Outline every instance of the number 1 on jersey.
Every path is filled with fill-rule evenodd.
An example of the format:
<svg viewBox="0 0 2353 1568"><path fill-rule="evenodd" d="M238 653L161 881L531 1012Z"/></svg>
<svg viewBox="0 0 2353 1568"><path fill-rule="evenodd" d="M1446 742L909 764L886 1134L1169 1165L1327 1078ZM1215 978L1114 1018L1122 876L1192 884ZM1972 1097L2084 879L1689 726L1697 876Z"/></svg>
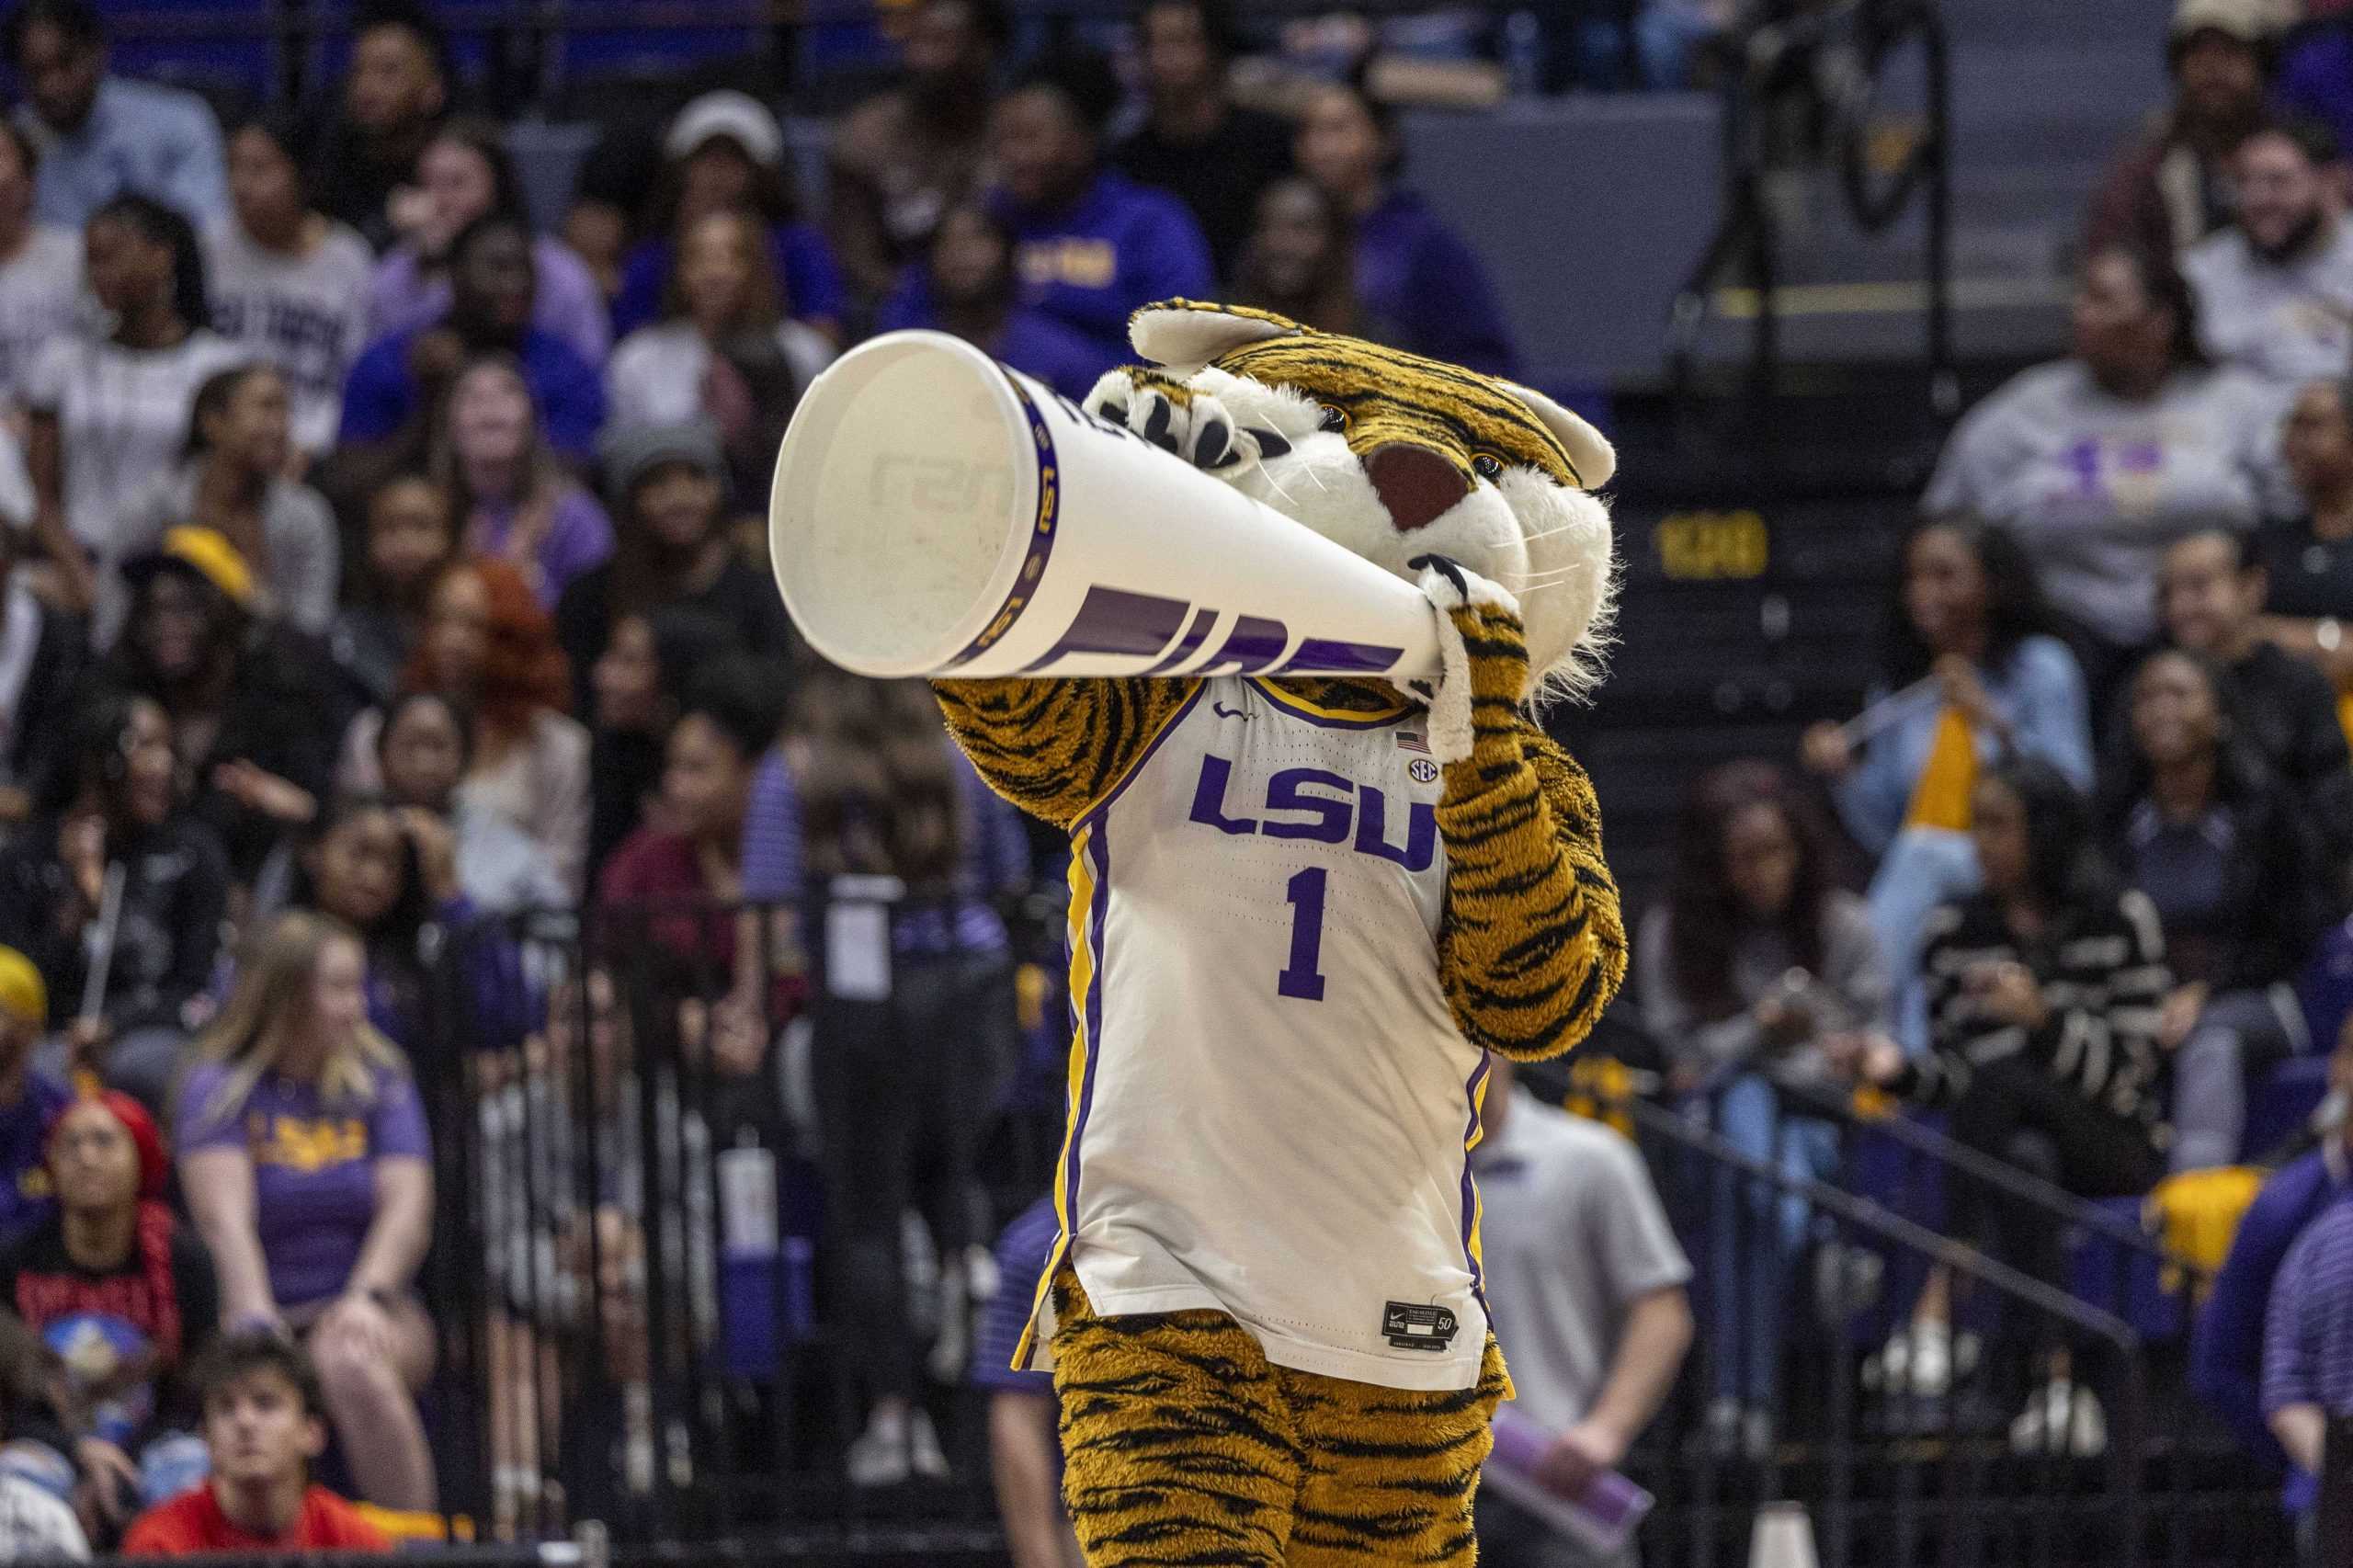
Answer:
<svg viewBox="0 0 2353 1568"><path fill-rule="evenodd" d="M1325 978L1319 972L1322 931L1324 911L1327 875L1324 868L1313 868L1297 872L1286 884L1286 896L1294 912L1288 965L1277 975L1279 995L1312 1001L1323 1000Z"/></svg>

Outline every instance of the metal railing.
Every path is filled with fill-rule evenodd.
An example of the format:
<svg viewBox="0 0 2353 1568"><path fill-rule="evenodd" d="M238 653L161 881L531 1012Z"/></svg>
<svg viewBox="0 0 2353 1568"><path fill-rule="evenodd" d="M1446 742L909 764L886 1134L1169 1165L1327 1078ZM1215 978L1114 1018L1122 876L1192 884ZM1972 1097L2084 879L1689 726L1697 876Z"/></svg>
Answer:
<svg viewBox="0 0 2353 1568"><path fill-rule="evenodd" d="M1687 410L1695 393L1700 343L1722 286L1745 286L1756 299L1746 369L1749 393L1768 413L1780 385L1783 243L1769 187L1776 173L1826 161L1835 165L1847 214L1860 233L1876 235L1895 224L1917 194L1924 209L1925 351L1933 404L1941 416L1959 411L1951 324L1951 167L1950 74L1944 23L1930 0L1835 0L1818 7L1766 6L1728 55L1736 62L1722 83L1722 165L1726 185L1722 218L1670 307L1667 355L1675 403ZM1926 73L1925 120L1892 168L1882 170L1876 108L1879 85L1892 58L1916 44Z"/></svg>

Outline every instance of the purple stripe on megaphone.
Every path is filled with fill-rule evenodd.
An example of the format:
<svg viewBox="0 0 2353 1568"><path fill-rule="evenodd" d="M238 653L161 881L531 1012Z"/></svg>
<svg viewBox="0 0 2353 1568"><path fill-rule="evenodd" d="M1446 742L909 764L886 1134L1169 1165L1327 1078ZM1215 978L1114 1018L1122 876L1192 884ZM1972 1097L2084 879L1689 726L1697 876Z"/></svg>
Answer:
<svg viewBox="0 0 2353 1568"><path fill-rule="evenodd" d="M1090 586L1070 625L1041 655L1023 667L1024 675L1043 671L1066 657L1094 654L1145 657L1167 652L1142 674L1172 674L1199 650L1221 613L1215 607L1195 607L1188 601L1094 585ZM1332 675L1381 674L1393 667L1404 653L1399 647L1309 636L1285 659L1291 634L1285 622L1262 616L1240 614L1214 654L1185 674L1192 676L1286 674ZM1175 647L1169 645L1182 627L1185 634Z"/></svg>
<svg viewBox="0 0 2353 1568"><path fill-rule="evenodd" d="M942 669L951 670L970 662L993 645L1014 627L1044 572L1055 540L1060 487L1052 437L1034 403L1018 381L1000 365L996 368L1013 392L1029 428L1038 460L1038 496L1036 513L1021 566L1006 602L970 645L946 663Z"/></svg>

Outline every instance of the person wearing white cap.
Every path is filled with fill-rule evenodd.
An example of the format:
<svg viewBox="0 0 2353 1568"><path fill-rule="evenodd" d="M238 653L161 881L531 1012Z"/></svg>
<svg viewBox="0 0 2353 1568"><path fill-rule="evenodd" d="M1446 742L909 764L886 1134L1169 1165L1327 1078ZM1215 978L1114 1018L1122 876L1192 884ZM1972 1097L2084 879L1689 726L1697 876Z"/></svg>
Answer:
<svg viewBox="0 0 2353 1568"><path fill-rule="evenodd" d="M819 229L801 218L800 204L785 162L787 151L782 130L773 112L744 92L723 90L703 94L682 109L664 137L665 165L655 188L650 236L629 253L612 307L612 330L622 336L656 320L676 263L679 237L699 219L717 210L749 206L765 220L790 315L838 340L847 291L832 248Z"/></svg>
<svg viewBox="0 0 2353 1568"><path fill-rule="evenodd" d="M2118 158L2092 200L2084 244L2086 255L2114 244L2130 244L2150 250L2180 250L2228 224L2235 210L2235 194L2227 164L2239 143L2261 120L2273 47L2292 19L2292 0L2177 0L2166 41L2167 61L2176 86L2175 101Z"/></svg>

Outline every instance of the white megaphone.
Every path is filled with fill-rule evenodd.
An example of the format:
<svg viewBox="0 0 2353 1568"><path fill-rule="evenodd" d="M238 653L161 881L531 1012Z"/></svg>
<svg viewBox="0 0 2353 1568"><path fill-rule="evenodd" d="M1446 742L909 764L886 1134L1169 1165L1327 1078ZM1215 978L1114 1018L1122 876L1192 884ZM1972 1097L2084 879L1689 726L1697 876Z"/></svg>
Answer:
<svg viewBox="0 0 2353 1568"><path fill-rule="evenodd" d="M881 335L845 354L803 392L780 449L768 513L771 563L790 617L818 653L845 668L873 676L1300 675L1415 679L1439 671L1435 611L1415 587L947 334L907 330Z"/></svg>

